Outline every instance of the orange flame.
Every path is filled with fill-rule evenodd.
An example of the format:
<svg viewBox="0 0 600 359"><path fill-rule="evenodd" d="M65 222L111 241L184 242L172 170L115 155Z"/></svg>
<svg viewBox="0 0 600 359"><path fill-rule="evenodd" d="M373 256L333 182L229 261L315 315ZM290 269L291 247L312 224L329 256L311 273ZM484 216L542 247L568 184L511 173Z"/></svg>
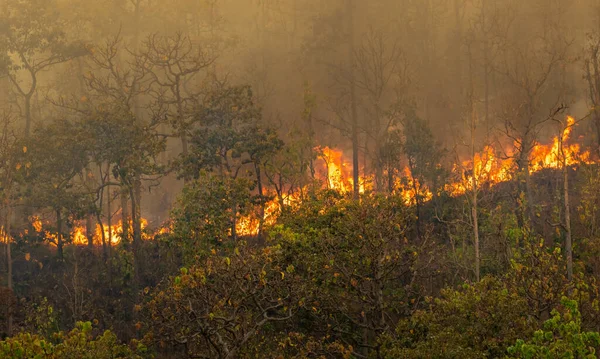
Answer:
<svg viewBox="0 0 600 359"><path fill-rule="evenodd" d="M514 178L514 173L517 166L514 158L510 156L501 157L496 154L500 153L491 146L486 146L480 153L476 153L472 159L464 161L454 166L452 170L456 179L453 183L447 184L444 189L451 196L459 196L482 186L492 186L496 184L509 181ZM583 163L592 163L589 151L582 151L579 144L567 144L575 124L575 118L568 116L560 137L556 136L550 144L535 143L529 155L529 172L534 173L547 168L560 169L563 164L567 166ZM317 173L324 181L327 187L342 193L351 193L353 188L352 171L352 163L346 161L342 151L325 147L314 149L321 154ZM408 166L402 171L403 179L396 181L396 189L407 205L415 205L417 193L423 202L431 199L434 195L425 184L415 183ZM258 233L259 221L256 217L244 217L239 220L237 230L241 235L254 235ZM274 223L280 211L279 202L274 200L266 204L264 222L270 224ZM360 192L365 193L365 183L369 182L365 177L361 177ZM511 155L515 151L502 151Z"/></svg>
<svg viewBox="0 0 600 359"><path fill-rule="evenodd" d="M116 223L118 224L111 225L110 229L107 225L100 226L97 222L93 236L93 245L102 245L102 229L104 229L104 236L106 243L110 243L112 245L117 245L122 240L123 230L122 220ZM88 245L88 239L86 233L86 227L83 225L79 225L74 227L71 233L71 239L73 244L80 245ZM152 238L150 236L145 235L143 231L147 226L147 219L141 218L142 239L147 240ZM129 236L133 236L133 224L130 220L129 227Z"/></svg>

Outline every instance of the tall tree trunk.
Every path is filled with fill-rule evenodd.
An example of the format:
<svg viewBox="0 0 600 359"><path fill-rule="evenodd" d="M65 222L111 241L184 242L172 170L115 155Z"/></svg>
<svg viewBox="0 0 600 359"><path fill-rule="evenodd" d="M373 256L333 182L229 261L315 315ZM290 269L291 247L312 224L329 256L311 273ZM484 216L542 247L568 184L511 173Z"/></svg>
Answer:
<svg viewBox="0 0 600 359"><path fill-rule="evenodd" d="M120 198L121 202L122 232L122 238L123 242L127 245L129 241L129 231L130 219L128 205L128 189L124 184L121 188Z"/></svg>
<svg viewBox="0 0 600 359"><path fill-rule="evenodd" d="M567 276L569 281L572 281L573 277L573 264L572 237L570 213L569 188L568 168L564 151L563 134L566 127L565 127L559 136L560 140L559 144L561 157L563 177L563 188L564 212L564 226L566 241L565 248L567 263Z"/></svg>
<svg viewBox="0 0 600 359"><path fill-rule="evenodd" d="M93 220L93 214L89 213L86 217L86 235L88 248L93 249L94 247L94 241L93 243L94 238L95 226Z"/></svg>
<svg viewBox="0 0 600 359"><path fill-rule="evenodd" d="M132 216L133 228L133 237L134 244L140 245L141 241L141 237L142 233L141 224L141 181L139 175L135 178L133 192L131 195Z"/></svg>
<svg viewBox="0 0 600 359"><path fill-rule="evenodd" d="M141 266L141 262L139 258L140 254L141 238L141 227L139 199L139 195L141 195L141 183L137 177L133 187L130 191L131 205L131 215L133 227L133 241L132 245L134 265L134 287L137 288L140 282L140 273L142 273Z"/></svg>
<svg viewBox="0 0 600 359"><path fill-rule="evenodd" d="M32 93L25 95L24 99L25 131L25 138L28 138L31 132L31 124L32 120L31 107L31 101L33 93L32 91Z"/></svg>
<svg viewBox="0 0 600 359"><path fill-rule="evenodd" d="M111 206L112 200L111 186L109 184L106 188L107 192L107 220L108 232L107 249L108 269L109 287L112 293L112 267L111 263L112 253L112 239L113 235L112 230L112 210ZM110 163L107 166L107 173L110 173ZM104 229L103 232L104 235Z"/></svg>
<svg viewBox="0 0 600 359"><path fill-rule="evenodd" d="M108 234L107 237L107 258L109 259L111 258L112 244L112 210L111 206L112 200L111 195L112 197L111 186L109 185L106 186L107 200L107 211L106 209L107 217ZM105 173L110 173L110 164L107 164L107 172ZM104 229L103 232L104 235Z"/></svg>
<svg viewBox="0 0 600 359"><path fill-rule="evenodd" d="M418 180L414 174L414 166L409 159L409 167L411 170L411 176L413 184L413 189L415 193L415 210L416 220L415 222L417 239L420 240L421 238L421 220L420 216L421 208L421 200L419 192L420 184Z"/></svg>
<svg viewBox="0 0 600 359"><path fill-rule="evenodd" d="M57 254L59 259L63 259L64 258L63 249L64 243L63 245L62 228L62 213L60 209L56 209L57 229Z"/></svg>
<svg viewBox="0 0 600 359"><path fill-rule="evenodd" d="M480 241L478 225L478 185L479 185L477 176L482 174L476 172L476 146L475 141L477 125L477 114L475 106L475 89L474 82L473 59L472 54L469 47L469 83L470 85L468 98L470 107L470 143L471 161L473 165L471 178L472 178L471 216L473 228L473 237L475 253L475 273L476 281L480 282Z"/></svg>
<svg viewBox="0 0 600 359"><path fill-rule="evenodd" d="M348 23L349 44L348 49L350 86L351 116L351 130L352 152L353 174L353 195L354 199L359 199L359 180L360 176L359 171L359 147L358 124L358 119L356 97L356 88L354 72L354 58L355 54L354 33L354 0L346 0Z"/></svg>
<svg viewBox="0 0 600 359"><path fill-rule="evenodd" d="M473 170L472 179L472 199L471 210L473 225L473 232L475 251L475 269L476 281L479 282L480 280L480 242L478 226L478 183L476 177L475 170ZM472 131L471 138L472 162L475 166L475 152L474 135L474 131Z"/></svg>
<svg viewBox="0 0 600 359"><path fill-rule="evenodd" d="M10 235L11 227L11 215L10 206L6 206L5 216L6 214L4 229L4 234L6 242L7 275L7 285L11 295L13 291L13 269L11 241L12 239ZM12 336L13 318L13 308L12 303L8 306L7 327L7 332L8 336ZM12 301L12 297L8 299Z"/></svg>
<svg viewBox="0 0 600 359"><path fill-rule="evenodd" d="M264 219L265 213L265 200L262 182L260 165L257 160L255 163L255 170L257 178L257 186L259 197L260 195L261 203L259 216L259 221L258 236L260 237L263 232Z"/></svg>

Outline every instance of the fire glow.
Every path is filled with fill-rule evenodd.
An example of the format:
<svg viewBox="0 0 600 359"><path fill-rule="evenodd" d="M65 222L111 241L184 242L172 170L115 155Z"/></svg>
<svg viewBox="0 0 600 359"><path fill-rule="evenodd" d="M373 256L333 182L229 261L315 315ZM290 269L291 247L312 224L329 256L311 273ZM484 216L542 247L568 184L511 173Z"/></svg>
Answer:
<svg viewBox="0 0 600 359"><path fill-rule="evenodd" d="M507 151L499 151L491 146L485 146L481 152L475 154L472 159L463 161L453 166L452 171L454 181L446 185L444 189L450 196L457 197L473 190L474 185L478 188L485 186L489 187L513 179L518 167L515 157L515 150ZM576 120L569 115L561 135L554 137L551 144L535 143L529 154L529 173L534 173L546 169L560 169L563 165L570 166L583 163L592 164L590 151L582 151L579 144L567 144ZM352 164L341 151L325 147L315 149L319 155L317 174L327 188L344 194L351 193L353 188L352 171ZM409 168L405 167L402 172L402 178L396 182L396 191L403 199L407 206L415 205L418 193L422 202L430 200L433 196L431 190L414 179ZM243 217L238 220L237 233L243 235L257 235L259 228L259 220L254 217ZM264 218L263 224L270 224L274 223L281 209L277 200L272 200L265 205ZM361 177L360 182L360 193L365 193L365 185L371 182L369 178Z"/></svg>
<svg viewBox="0 0 600 359"><path fill-rule="evenodd" d="M110 226L103 224L96 223L92 236L93 244L99 246L105 243L113 246L119 244L123 235L123 225L121 219L115 224ZM76 245L88 245L87 229L83 223L76 223L69 234L65 233L63 240ZM51 245L56 245L57 241L57 232L46 228L49 223L45 225L39 217L33 215L31 222L33 229L38 235L42 235ZM153 236L145 234L144 230L148 224L147 220L142 218L141 221L142 239L149 240ZM132 224L130 220L129 231L129 236L133 236L132 229ZM161 228L157 233L164 233L165 229ZM104 231L104 238L101 232Z"/></svg>
<svg viewBox="0 0 600 359"><path fill-rule="evenodd" d="M473 190L473 185L478 189L513 180L518 167L515 157L515 150L499 151L491 146L485 146L482 151L474 154L473 158L454 165L451 171L454 180L444 186L443 191L455 198ZM570 166L582 163L592 164L590 151L582 151L579 144L566 144L576 123L574 118L568 116L561 135L554 137L551 144L535 143L529 154L529 172L533 173L546 169L560 169L563 165ZM315 163L315 175L321 182L325 188L349 195L353 190L353 166L342 151L326 147L318 147L314 149L317 156ZM267 190L267 196L275 199L265 202L263 213L239 217L236 221L236 234L244 236L258 235L261 227L275 224L282 209L280 200L276 198L274 191ZM412 176L410 168L405 166L395 184L394 193L399 195L407 206L414 206L418 197L422 203L432 199L433 195L430 189ZM121 241L123 232L123 222L119 221L112 226L96 224L93 234L93 245L107 244L116 245ZM78 245L89 244L85 225L77 222L70 233L64 237L65 241ZM31 223L34 231L42 235L52 244L57 244L57 234L46 227L38 217L33 217ZM283 197L283 206L290 206L302 202L301 190ZM359 192L364 193L371 190L372 178L364 176L359 178ZM147 221L142 218L142 239L152 239L154 235L146 233ZM170 231L164 227L157 230L156 235ZM128 230L132 232L131 222Z"/></svg>

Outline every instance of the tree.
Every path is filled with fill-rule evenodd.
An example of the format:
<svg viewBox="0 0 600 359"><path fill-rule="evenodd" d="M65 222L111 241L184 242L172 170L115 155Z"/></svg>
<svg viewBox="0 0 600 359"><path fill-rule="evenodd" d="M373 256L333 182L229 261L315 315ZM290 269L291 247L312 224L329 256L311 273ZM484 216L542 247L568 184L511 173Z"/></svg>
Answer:
<svg viewBox="0 0 600 359"><path fill-rule="evenodd" d="M427 193L429 190L431 195L436 195L441 185L440 177L443 173L440 163L443 153L436 141L427 123L422 119L413 110L409 112L404 120L404 138L403 149L408 161L408 167L410 171L410 180L414 196L417 235L421 237L421 208L424 200L427 199Z"/></svg>
<svg viewBox="0 0 600 359"><path fill-rule="evenodd" d="M595 358L597 352L600 348L600 333L593 331L588 332L582 330L581 323L581 315L578 309L577 302L564 297L561 299L561 306L557 309L552 310L552 318L545 322L542 329L535 331L531 339L527 341L518 339L514 345L508 348L508 352L511 358L520 358L543 359L572 357L577 358Z"/></svg>
<svg viewBox="0 0 600 359"><path fill-rule="evenodd" d="M354 53L354 85L364 96L363 112L369 120L364 126L364 132L368 135L372 150L372 159L375 176L375 190L379 192L384 191L385 181L383 174L386 155L383 148L390 149L386 144L388 137L399 125L406 106L406 94L410 81L407 60L398 39L389 39L383 29L376 29L370 28Z"/></svg>
<svg viewBox="0 0 600 359"><path fill-rule="evenodd" d="M298 280L293 266L286 266L281 260L281 251L275 247L267 247L255 250L242 245L229 252L211 255L196 265L189 268L182 268L180 274L170 278L168 282L150 294L147 302L141 310L147 320L143 324L146 331L145 341L151 345L161 345L171 353L175 352L192 357L235 358L254 341L264 335L267 326L277 326L290 320L296 312L300 293L296 288Z"/></svg>
<svg viewBox="0 0 600 359"><path fill-rule="evenodd" d="M195 89L191 86L192 80L201 81L197 77L215 61L214 55L210 54L207 49L196 46L188 37L179 32L171 37L154 34L149 36L142 45L142 49L139 55L148 65L153 82L157 85L153 92L157 107L156 112L162 114L167 118L181 142L183 156L188 156L188 138L193 127L193 120L202 120L193 116L192 110L201 100L200 95L204 89Z"/></svg>
<svg viewBox="0 0 600 359"><path fill-rule="evenodd" d="M460 358L502 357L506 353L506 349L521 336L530 334L534 331L527 319L528 316L524 299L509 289L501 278L495 278L487 276L477 283L471 284L466 283L456 289L452 288L443 289L439 297L427 299L428 309L416 311L410 318L400 322L395 334L383 337L383 358L393 358L453 357Z"/></svg>
<svg viewBox="0 0 600 359"><path fill-rule="evenodd" d="M245 86L217 88L209 94L198 108L195 117L199 119L197 127L193 132L190 140L191 148L190 153L187 157L183 156L179 168L181 176L189 178L197 178L204 170L213 172L226 181L241 178L252 179L252 187L256 186L258 190L258 200L261 205L260 221L262 226L262 219L264 215L264 204L267 198L263 183L264 168L270 158L276 154L283 145L274 129L263 124L261 111L254 103L253 94L250 88ZM232 239L237 239L236 224L237 215L234 215L231 230ZM237 213L237 208L244 208L246 203L232 203L232 213Z"/></svg>
<svg viewBox="0 0 600 359"><path fill-rule="evenodd" d="M22 183L29 186L27 196L28 204L35 208L51 208L56 216L56 240L58 258L63 259L64 233L64 224L69 217L80 219L91 204L86 202L89 198L81 181L76 181L77 177L81 176L88 163L88 150L87 145L78 128L76 123L66 120L58 120L35 129L33 135L24 143L28 151L22 155L22 164L18 166L25 174L22 178Z"/></svg>
<svg viewBox="0 0 600 359"><path fill-rule="evenodd" d="M21 149L26 152L27 147L21 147L13 127L12 118L7 112L2 115L2 128L0 134L0 179L1 197L0 214L1 218L0 227L2 230L0 234L1 241L5 244L6 248L7 278L6 282L7 286L7 292L2 296L5 301L8 312L6 318L7 322L6 331L8 335L12 335L13 319L13 285L12 230L12 211L13 207L17 201L16 184L19 178L18 167Z"/></svg>
<svg viewBox="0 0 600 359"><path fill-rule="evenodd" d="M587 82L589 93L588 101L591 106L591 111L593 115L593 123L596 129L596 144L598 153L600 154L600 39L598 34L588 34L588 45L584 62L585 77Z"/></svg>
<svg viewBox="0 0 600 359"><path fill-rule="evenodd" d="M359 358L378 353L381 348L377 340L378 336L386 333L397 324L398 320L408 315L424 299L419 280L427 277L435 254L435 246L424 238L417 240L408 236L411 220L401 197L364 197L360 203L351 199L336 199L334 192L326 192L316 196L315 200L306 200L296 208L284 213L281 219L282 224L272 231L271 236L282 248L284 254L297 273L306 281L303 302L311 306L305 315L310 324L321 337L355 348L353 354Z"/></svg>
<svg viewBox="0 0 600 359"><path fill-rule="evenodd" d="M0 71L7 75L17 93L22 99L22 115L25 121L24 133L26 137L30 135L32 123L32 99L38 87L39 76L41 72L56 65L86 54L86 49L80 42L70 40L65 32L65 24L58 14L55 1L33 0L8 0L7 9L0 20L0 34L2 38L0 45L1 52L9 54L0 61Z"/></svg>
<svg viewBox="0 0 600 359"><path fill-rule="evenodd" d="M234 179L227 177L220 177L203 171L196 179L185 186L171 215L173 229L170 235L176 246L180 246L184 264L194 263L209 252L211 248L228 244L227 240L233 235L231 231L239 216L250 214L250 207L253 197L251 193L253 186L249 180L241 178Z"/></svg>
<svg viewBox="0 0 600 359"><path fill-rule="evenodd" d="M147 350L143 345L139 345L133 350L126 345L120 343L116 335L108 330L101 334L94 335L91 322L78 322L73 330L66 332L59 332L52 339L26 333L21 333L0 342L0 354L6 357L15 358L38 358L57 359L61 358L104 359L120 358L127 359L141 359Z"/></svg>
<svg viewBox="0 0 600 359"><path fill-rule="evenodd" d="M560 24L560 7L565 3L557 2L550 6L540 6L535 13L540 16L540 28L524 29L523 25L528 17L523 10L520 14L515 7L515 17L523 21L511 21L502 39L499 57L502 59L493 65L493 69L505 82L505 91L501 95L504 101L504 110L499 114L503 124L502 131L515 146L514 156L524 183L521 192L525 194L526 202L524 220L533 226L534 217L532 187L530 176L530 156L542 129L556 115L563 111L568 89L561 75L569 62L568 53L572 44L569 33L562 30ZM557 17L550 14L556 12Z"/></svg>
<svg viewBox="0 0 600 359"><path fill-rule="evenodd" d="M110 176L110 180L102 179L103 183L99 184L95 190L96 194L106 186L111 185L120 186L122 197L125 191L132 200L132 223L141 222L138 209L139 203L135 195L134 190L138 179L153 181L162 176L164 169L157 161L157 155L165 149L165 139L157 134L158 122L142 123L130 110L127 106L117 103L111 106L103 105L99 110L91 112L89 117L79 118L81 135L85 136L89 150L88 155L100 168L106 164L110 170L105 172L105 176ZM133 246L134 263L136 274L136 279L143 262L139 257L139 248L141 244L141 232L134 227ZM129 227L126 223L129 217L123 216L122 220L123 228L122 239L126 247L129 243Z"/></svg>

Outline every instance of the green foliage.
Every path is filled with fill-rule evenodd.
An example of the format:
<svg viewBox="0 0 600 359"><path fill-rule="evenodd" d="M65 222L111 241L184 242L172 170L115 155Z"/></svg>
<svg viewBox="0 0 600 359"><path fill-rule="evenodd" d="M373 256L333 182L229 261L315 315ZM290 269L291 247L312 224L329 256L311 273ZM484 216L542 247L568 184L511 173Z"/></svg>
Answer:
<svg viewBox="0 0 600 359"><path fill-rule="evenodd" d="M511 358L538 359L565 358L587 358L592 359L597 357L596 353L600 345L600 333L583 331L581 325L581 317L578 307L577 302L563 297L561 301L561 306L557 309L552 310L552 318L546 321L542 329L535 331L530 339L526 341L520 339L516 341L516 344L508 348L508 352Z"/></svg>
<svg viewBox="0 0 600 359"><path fill-rule="evenodd" d="M416 179L420 185L428 185L432 193L437 193L439 188L443 184L442 179L445 170L439 165L444 155L443 151L437 142L427 122L417 115L415 110L411 109L407 114L404 124L404 136L403 147L413 179Z"/></svg>
<svg viewBox="0 0 600 359"><path fill-rule="evenodd" d="M198 255L205 254L212 247L220 245L232 235L232 229L237 218L242 215L247 214L254 197L251 195L252 184L249 180L241 178L236 179L224 178L204 172L195 181L185 186L172 215L173 230L169 237L177 245L181 247L185 262L192 263L196 261Z"/></svg>
<svg viewBox="0 0 600 359"><path fill-rule="evenodd" d="M276 247L268 247L256 250L241 246L236 248L230 253L219 255L215 252L197 265L181 269L179 275L174 277L151 293L141 312L145 319L144 327L147 332L144 340L158 349L193 357L237 357L238 353L280 323L285 324L295 313L298 305L297 274L283 267L281 261L281 251ZM186 343L184 353L179 352L177 348L182 343Z"/></svg>
<svg viewBox="0 0 600 359"><path fill-rule="evenodd" d="M560 248L553 248L544 245L544 241L540 239L527 239L521 251L517 252L512 263L512 269L507 273L506 282L510 289L526 300L530 315L537 320L542 321L549 318L551 310L561 304L561 299L566 296L577 301L584 319L584 326L594 326L600 314L598 285L596 279L581 272L576 274L571 282L567 279L566 262Z"/></svg>
<svg viewBox="0 0 600 359"><path fill-rule="evenodd" d="M118 180L124 186L131 187L135 177L143 175L159 175L163 169L156 161L157 155L165 149L165 139L160 137L156 133L157 122L148 124L136 117L126 105L120 102L106 104L100 103L97 108L91 109L90 116L81 118L79 122L79 130L84 138L90 161L99 165L110 164L112 169L112 177Z"/></svg>
<svg viewBox="0 0 600 359"><path fill-rule="evenodd" d="M117 358L130 359L141 359L146 351L145 347L140 343L133 342L134 350L120 343L114 334L108 330L94 338L91 322L77 322L76 328L66 333L61 331L49 338L28 333L22 333L0 342L0 354L1 358L28 359L65 359L69 358L92 359L113 359Z"/></svg>
<svg viewBox="0 0 600 359"><path fill-rule="evenodd" d="M190 141L191 147L189 156L185 157L179 167L182 176L196 178L205 170L215 171L221 175L236 178L240 175L245 175L242 171L246 165L253 164L262 165L265 160L280 149L283 144L274 130L261 123L261 111L254 103L253 95L251 89L245 86L217 88L208 95L195 114L197 127L193 132Z"/></svg>
<svg viewBox="0 0 600 359"><path fill-rule="evenodd" d="M43 337L50 337L54 334L59 331L58 322L58 316L53 306L49 303L47 298L43 298L37 303L31 303L26 305L26 311L25 328L27 328L30 333L35 333Z"/></svg>
<svg viewBox="0 0 600 359"><path fill-rule="evenodd" d="M76 123L68 120L58 120L35 129L32 137L25 142L26 152L21 153L21 162L17 165L18 171L23 171L22 184L30 190L27 194L28 204L38 208L50 208L57 212L66 209L77 217L81 218L84 212L93 205L89 202L88 190L75 180L82 174L88 163L88 155L87 139Z"/></svg>
<svg viewBox="0 0 600 359"><path fill-rule="evenodd" d="M308 309L305 314L310 327L322 328L331 337L331 341L339 340L355 348L366 347L376 348L376 338L395 326L398 319L407 316L417 304L421 295L416 273L426 276L434 247L426 242L420 243L412 240L406 235L412 220L400 197L364 197L361 202L335 197L326 192L317 196L314 201L306 200L297 208L284 215L281 220L282 225L275 228L270 239L281 246L286 259L304 280L304 300Z"/></svg>
<svg viewBox="0 0 600 359"><path fill-rule="evenodd" d="M525 333L531 333L525 300L510 290L502 280L494 277L484 277L481 282L470 285L466 284L459 288L442 290L440 297L427 300L430 306L428 310L419 310L409 318L400 322L394 336L390 335L382 337L384 357L389 358L468 358L501 357L508 346Z"/></svg>
<svg viewBox="0 0 600 359"><path fill-rule="evenodd" d="M5 8L0 19L0 39L0 48L2 53L15 54L19 56L19 61L14 61L7 57L4 63L0 63L0 69L7 71L13 76L18 70L25 70L34 73L54 64L66 61L71 58L85 54L85 49L80 43L69 41L67 36L65 23L57 10L56 0L10 0L5 3Z"/></svg>

